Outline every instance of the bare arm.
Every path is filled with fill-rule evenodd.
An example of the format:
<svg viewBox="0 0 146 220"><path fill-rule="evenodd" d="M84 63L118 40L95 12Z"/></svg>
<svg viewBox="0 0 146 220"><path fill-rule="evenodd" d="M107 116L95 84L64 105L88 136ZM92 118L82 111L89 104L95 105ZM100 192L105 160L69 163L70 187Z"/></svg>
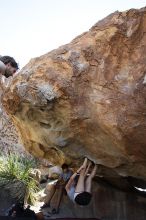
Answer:
<svg viewBox="0 0 146 220"><path fill-rule="evenodd" d="M69 191L71 187L74 183L74 180L77 175L77 172L75 172L70 178L68 182L67 183L65 188L67 192Z"/></svg>
<svg viewBox="0 0 146 220"><path fill-rule="evenodd" d="M74 183L74 180L77 175L77 173L78 175L83 168L84 170L84 165L81 165L81 166L70 178L68 182L69 183L67 183L65 188L67 192L69 191L71 187Z"/></svg>

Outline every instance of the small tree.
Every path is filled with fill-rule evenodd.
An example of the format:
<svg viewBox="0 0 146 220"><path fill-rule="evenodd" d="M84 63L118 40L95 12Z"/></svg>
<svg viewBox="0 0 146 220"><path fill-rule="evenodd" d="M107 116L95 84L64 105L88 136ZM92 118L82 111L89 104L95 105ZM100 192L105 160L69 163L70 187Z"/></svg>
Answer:
<svg viewBox="0 0 146 220"><path fill-rule="evenodd" d="M38 190L37 181L30 176L30 169L34 168L34 167L36 164L34 159L26 158L22 156L19 156L15 154L9 154L9 155L1 157L0 160L0 186L11 189L11 193L14 198L19 201L24 202L25 197L27 197L31 203L34 203L35 199L35 194Z"/></svg>

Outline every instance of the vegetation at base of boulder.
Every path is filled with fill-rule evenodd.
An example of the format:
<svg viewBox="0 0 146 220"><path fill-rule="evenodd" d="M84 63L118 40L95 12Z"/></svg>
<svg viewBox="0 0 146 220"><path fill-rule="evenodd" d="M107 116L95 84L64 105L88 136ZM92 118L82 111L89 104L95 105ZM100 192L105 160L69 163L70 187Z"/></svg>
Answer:
<svg viewBox="0 0 146 220"><path fill-rule="evenodd" d="M35 200L35 193L39 190L37 184L38 184L36 180L30 176L30 171L31 169L36 167L36 161L33 159L28 158L14 154L9 154L6 156L1 156L0 159L0 185L1 187L5 187L7 189L11 189L11 194L14 194L11 196L15 196L17 200L24 200L26 196L32 204Z"/></svg>

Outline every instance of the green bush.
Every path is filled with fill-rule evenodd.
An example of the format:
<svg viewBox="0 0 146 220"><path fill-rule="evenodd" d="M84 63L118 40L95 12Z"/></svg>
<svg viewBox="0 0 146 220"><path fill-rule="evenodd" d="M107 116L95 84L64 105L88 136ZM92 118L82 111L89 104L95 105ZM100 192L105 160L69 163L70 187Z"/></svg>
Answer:
<svg viewBox="0 0 146 220"><path fill-rule="evenodd" d="M36 163L34 159L27 158L13 154L9 154L9 155L1 157L0 160L0 186L2 186L8 188L12 187L16 189L11 190L16 192L17 193L13 193L17 198L15 199L23 201L26 196L32 204L35 200L35 194L38 190L37 181L30 176L30 169L34 168L36 165Z"/></svg>

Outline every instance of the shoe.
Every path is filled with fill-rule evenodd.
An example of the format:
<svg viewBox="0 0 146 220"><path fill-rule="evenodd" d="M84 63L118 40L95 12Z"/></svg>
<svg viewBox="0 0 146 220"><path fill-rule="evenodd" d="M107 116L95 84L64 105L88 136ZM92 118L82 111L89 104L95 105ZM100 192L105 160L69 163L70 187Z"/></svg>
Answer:
<svg viewBox="0 0 146 220"><path fill-rule="evenodd" d="M46 183L47 181L47 179L42 179L41 181L40 179L40 184Z"/></svg>
<svg viewBox="0 0 146 220"><path fill-rule="evenodd" d="M59 212L60 211L55 209L55 208L53 209L52 210L52 214L58 214Z"/></svg>
<svg viewBox="0 0 146 220"><path fill-rule="evenodd" d="M45 204L41 206L42 210L44 208L50 207L50 204L43 203Z"/></svg>

